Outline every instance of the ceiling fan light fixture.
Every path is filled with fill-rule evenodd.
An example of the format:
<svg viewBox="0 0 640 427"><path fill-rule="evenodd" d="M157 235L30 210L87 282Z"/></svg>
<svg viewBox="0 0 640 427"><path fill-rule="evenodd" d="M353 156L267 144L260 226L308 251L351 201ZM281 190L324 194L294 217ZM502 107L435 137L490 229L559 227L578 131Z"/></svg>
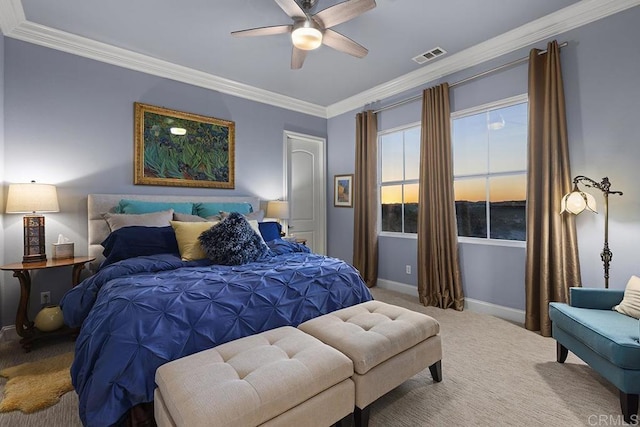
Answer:
<svg viewBox="0 0 640 427"><path fill-rule="evenodd" d="M291 35L292 42L295 47L302 50L313 50L318 48L322 43L323 34L314 22L309 20L305 20L295 25Z"/></svg>

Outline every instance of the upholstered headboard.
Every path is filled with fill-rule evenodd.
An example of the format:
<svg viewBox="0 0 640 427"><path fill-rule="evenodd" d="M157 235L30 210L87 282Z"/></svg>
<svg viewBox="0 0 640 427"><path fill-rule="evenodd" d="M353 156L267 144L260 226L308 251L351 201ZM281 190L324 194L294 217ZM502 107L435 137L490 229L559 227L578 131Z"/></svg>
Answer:
<svg viewBox="0 0 640 427"><path fill-rule="evenodd" d="M225 202L239 202L250 203L255 211L260 210L260 202L257 197L247 196L187 196L153 195L111 194L88 194L88 255L97 259L89 264L89 269L92 273L96 271L104 258L102 254L104 248L100 245L110 233L109 227L102 214L109 212L113 213L121 199L164 202L216 202L220 203Z"/></svg>

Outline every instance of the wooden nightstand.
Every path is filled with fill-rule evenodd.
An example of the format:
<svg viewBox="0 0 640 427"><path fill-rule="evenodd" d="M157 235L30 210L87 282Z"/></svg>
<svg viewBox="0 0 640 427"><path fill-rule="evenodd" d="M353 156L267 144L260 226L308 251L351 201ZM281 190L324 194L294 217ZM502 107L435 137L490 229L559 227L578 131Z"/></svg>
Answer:
<svg viewBox="0 0 640 427"><path fill-rule="evenodd" d="M20 342L25 351L29 352L31 349L32 342L44 337L58 336L75 333L78 330L64 326L60 329L50 332L43 332L34 327L34 322L29 320L28 313L29 302L31 290L31 280L30 271L72 266L72 287L77 285L80 280L80 275L86 263L96 259L93 257L72 257L74 258L57 259L53 259L37 262L8 264L0 267L0 270L13 271L13 276L19 279L21 290L21 295L19 304L17 310L15 327L18 334L22 338Z"/></svg>
<svg viewBox="0 0 640 427"><path fill-rule="evenodd" d="M302 244L306 246L307 239L301 238L296 238L296 243Z"/></svg>

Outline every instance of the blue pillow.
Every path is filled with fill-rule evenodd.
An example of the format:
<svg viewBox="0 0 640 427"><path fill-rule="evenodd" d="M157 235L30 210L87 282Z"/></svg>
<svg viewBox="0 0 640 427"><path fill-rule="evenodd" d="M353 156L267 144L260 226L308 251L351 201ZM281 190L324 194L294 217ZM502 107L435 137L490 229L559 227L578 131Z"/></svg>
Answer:
<svg viewBox="0 0 640 427"><path fill-rule="evenodd" d="M236 212L232 212L228 217L201 234L198 238L202 248L208 257L214 264L227 265L239 265L260 260L267 257L270 251L263 239L251 226L244 216Z"/></svg>
<svg viewBox="0 0 640 427"><path fill-rule="evenodd" d="M280 223L274 222L258 222L260 232L265 242L271 241L277 239L281 239L281 233L282 227Z"/></svg>
<svg viewBox="0 0 640 427"><path fill-rule="evenodd" d="M194 209L194 204L190 202L158 202L135 200L125 199L121 199L116 209L116 213L135 214L151 213L161 211L165 211L169 209L173 209L175 213L188 214L192 214Z"/></svg>
<svg viewBox="0 0 640 427"><path fill-rule="evenodd" d="M242 214L247 214L252 212L252 206L250 203L224 202L213 202L209 203L194 203L194 214L205 218L216 215L219 215L221 211L228 212L238 212Z"/></svg>
<svg viewBox="0 0 640 427"><path fill-rule="evenodd" d="M156 227L131 226L121 228L110 233L108 237L101 243L104 248L103 254L106 258L102 263L100 267L101 268L118 261L139 256L153 255L166 253L179 254L179 251L173 227L169 226L165 227Z"/></svg>

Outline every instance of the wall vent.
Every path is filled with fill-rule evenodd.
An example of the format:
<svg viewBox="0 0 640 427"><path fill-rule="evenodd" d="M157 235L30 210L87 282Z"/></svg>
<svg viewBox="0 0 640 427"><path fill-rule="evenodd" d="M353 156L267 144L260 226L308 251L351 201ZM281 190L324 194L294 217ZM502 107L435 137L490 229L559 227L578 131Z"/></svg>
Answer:
<svg viewBox="0 0 640 427"><path fill-rule="evenodd" d="M412 59L419 64L423 64L447 53L442 47L436 47L428 51L413 58Z"/></svg>

